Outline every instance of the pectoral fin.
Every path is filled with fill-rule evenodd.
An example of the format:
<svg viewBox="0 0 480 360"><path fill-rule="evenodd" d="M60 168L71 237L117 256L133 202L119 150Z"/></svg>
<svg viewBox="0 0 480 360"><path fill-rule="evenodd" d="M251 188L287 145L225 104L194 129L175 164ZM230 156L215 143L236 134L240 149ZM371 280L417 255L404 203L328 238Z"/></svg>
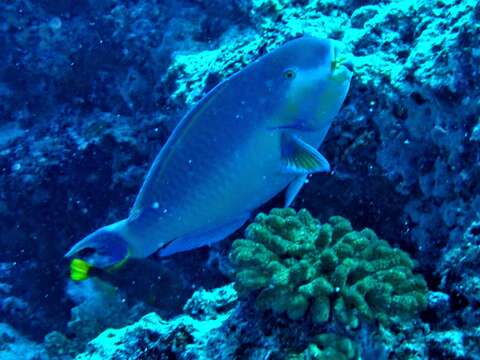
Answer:
<svg viewBox="0 0 480 360"><path fill-rule="evenodd" d="M295 136L284 133L283 132L281 144L282 148L281 151L284 170L289 173L300 174L307 174L317 172L329 172L331 168L328 162L316 149Z"/></svg>
<svg viewBox="0 0 480 360"><path fill-rule="evenodd" d="M291 182L287 188L285 195L285 207L289 207L292 203L303 186L306 182L307 178L308 175L299 175Z"/></svg>

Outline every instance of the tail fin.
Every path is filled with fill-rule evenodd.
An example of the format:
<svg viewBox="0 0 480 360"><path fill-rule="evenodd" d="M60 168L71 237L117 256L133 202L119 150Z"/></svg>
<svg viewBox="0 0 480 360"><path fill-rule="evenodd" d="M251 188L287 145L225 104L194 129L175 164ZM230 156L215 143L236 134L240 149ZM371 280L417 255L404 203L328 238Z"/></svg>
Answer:
<svg viewBox="0 0 480 360"><path fill-rule="evenodd" d="M92 266L83 260L76 258L74 259L73 259L70 265L70 278L74 281L82 281L87 279L89 274L89 272Z"/></svg>

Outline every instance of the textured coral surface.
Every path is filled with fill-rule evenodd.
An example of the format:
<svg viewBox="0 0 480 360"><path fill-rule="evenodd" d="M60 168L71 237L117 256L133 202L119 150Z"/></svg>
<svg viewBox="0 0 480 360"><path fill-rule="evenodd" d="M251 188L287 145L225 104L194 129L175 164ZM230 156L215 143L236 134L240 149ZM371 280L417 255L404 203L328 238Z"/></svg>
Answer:
<svg viewBox="0 0 480 360"><path fill-rule="evenodd" d="M426 304L426 283L422 276L412 274L413 262L405 252L391 247L386 241L379 239L370 228L355 232L348 221L341 217L331 217L328 223L321 225L304 208L297 213L292 209L274 209L268 214L260 213L245 232L246 238L233 241L231 256L236 271L236 288L240 295L245 295L255 290L261 290L255 300L260 309L270 309L277 313L286 312L290 320L302 319L308 311L314 322L321 323L337 321L349 328L358 328L360 318L372 321L377 320L383 325L389 325L395 317L408 317L425 308Z"/></svg>

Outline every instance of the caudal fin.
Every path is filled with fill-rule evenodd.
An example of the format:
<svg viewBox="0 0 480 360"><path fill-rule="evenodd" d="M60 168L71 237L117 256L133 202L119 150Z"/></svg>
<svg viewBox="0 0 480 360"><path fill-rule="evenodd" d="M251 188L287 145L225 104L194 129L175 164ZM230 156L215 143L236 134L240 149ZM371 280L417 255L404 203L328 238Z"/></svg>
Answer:
<svg viewBox="0 0 480 360"><path fill-rule="evenodd" d="M86 280L89 276L89 272L92 266L83 260L76 258L75 257L70 264L70 278L74 281L81 281Z"/></svg>

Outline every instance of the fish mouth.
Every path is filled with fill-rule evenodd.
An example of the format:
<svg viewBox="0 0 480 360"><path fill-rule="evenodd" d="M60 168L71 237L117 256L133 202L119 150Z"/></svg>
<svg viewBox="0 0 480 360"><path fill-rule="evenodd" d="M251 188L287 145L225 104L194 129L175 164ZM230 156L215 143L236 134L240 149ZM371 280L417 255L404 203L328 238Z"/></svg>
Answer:
<svg viewBox="0 0 480 360"><path fill-rule="evenodd" d="M343 66L352 73L354 72L354 65L351 59L345 58L345 60L341 62L339 66Z"/></svg>
<svg viewBox="0 0 480 360"><path fill-rule="evenodd" d="M354 65L352 61L349 57L344 54L340 53L340 52L337 46L333 46L333 51L331 63L331 75L332 79L341 83L348 81L351 79L355 71L354 69Z"/></svg>
<svg viewBox="0 0 480 360"><path fill-rule="evenodd" d="M342 68L347 70L351 73L355 72L354 71L354 65L351 59L350 59L344 55L340 55L340 56L334 58L331 62L331 70L332 74L334 74L339 71L343 69Z"/></svg>
<svg viewBox="0 0 480 360"><path fill-rule="evenodd" d="M352 78L354 73L347 66L341 65L342 66L338 66L336 70L331 74L331 80L339 84L344 84L349 82Z"/></svg>
<svg viewBox="0 0 480 360"><path fill-rule="evenodd" d="M347 70L351 73L353 74L354 72L354 65L352 61L348 56L341 52L338 46L338 44L333 44L332 54L331 67L331 73L334 74L339 71L343 69Z"/></svg>

